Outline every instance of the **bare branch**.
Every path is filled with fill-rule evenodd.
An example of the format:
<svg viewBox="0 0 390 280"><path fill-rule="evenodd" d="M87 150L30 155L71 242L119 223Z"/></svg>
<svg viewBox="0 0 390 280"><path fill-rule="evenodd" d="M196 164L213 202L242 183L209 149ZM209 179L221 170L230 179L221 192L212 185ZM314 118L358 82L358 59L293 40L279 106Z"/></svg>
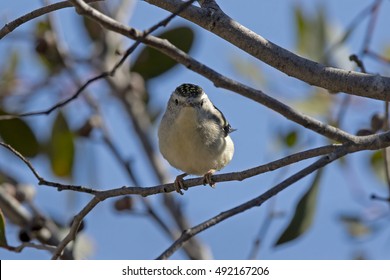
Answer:
<svg viewBox="0 0 390 280"><path fill-rule="evenodd" d="M41 16L60 9L72 7L72 4L68 1L64 1L56 3L37 9L26 14L4 25L5 26L0 29L0 40L10 33L18 27L27 22ZM105 1L103 0L84 0L88 3L96 2L101 1Z"/></svg>
<svg viewBox="0 0 390 280"><path fill-rule="evenodd" d="M292 176L259 197L221 214L189 231L185 231L182 236L171 247L167 252L162 255L167 257L179 248L186 241L199 232L231 216L235 215L253 207L261 205L264 201L312 172L341 157L347 154L368 149L378 149L390 146L390 132L385 133L359 137L358 143L353 145L349 144L327 146L316 149L317 153L321 154L325 152L334 151L329 154L310 166ZM135 194L146 196L159 193L172 192L176 190L172 183L148 188L132 187L126 187L104 191L98 191L94 192L94 196L88 204L76 215L68 235L61 242L53 255L53 259L57 259L63 250L75 237L79 226L83 218L100 202L108 198L124 195ZM214 182L219 182L223 180L241 180L255 175L253 169L249 171L237 172L228 174L216 175L212 178ZM280 165L304 155L309 156L313 156L314 150L300 155L292 155L279 161ZM187 188L203 184L203 177L184 181ZM264 166L259 168L258 174L273 170L272 163L270 167ZM23 162L29 166L30 170L34 170L21 155L16 154ZM12 152L16 151L8 145L1 144ZM68 185L62 185L61 188L68 189Z"/></svg>
<svg viewBox="0 0 390 280"><path fill-rule="evenodd" d="M1 142L0 141L0 145L4 147L10 151L21 160L25 163L30 170L38 180L40 183L43 179L39 174L34 168L30 162L21 154L11 146L8 144Z"/></svg>
<svg viewBox="0 0 390 280"><path fill-rule="evenodd" d="M356 142L356 137L332 126L323 123L315 119L300 113L288 106L267 95L261 91L254 89L224 76L194 59L184 52L177 48L168 41L150 35L145 38L143 33L133 28L126 26L103 14L79 0L71 0L78 8L84 14L96 21L106 28L135 40L142 42L156 49L192 70L202 75L212 81L217 87L221 87L238 93L248 98L266 106L293 121L316 132L339 142ZM186 8L190 10L193 6Z"/></svg>
<svg viewBox="0 0 390 280"><path fill-rule="evenodd" d="M141 41L136 41L125 53L122 57L114 66L111 70L102 73L88 80L81 86L78 89L73 95L66 99L57 103L49 108L48 109L36 111L13 115L4 115L0 116L0 121L9 119L42 115L48 115L54 111L68 104L79 97L80 94L92 83L96 81L114 76L119 67L121 67L126 60L135 49L140 45ZM166 18L141 33L141 38L145 37L160 27L165 26L179 13L185 9L196 0L190 0L182 5L172 14ZM46 11L46 7L48 11L47 13L51 11L53 5L47 6L41 9L42 10ZM70 5L67 1L66 3L60 2L64 4L58 6L63 7L70 7L62 5ZM56 8L60 9L56 5L55 9ZM89 2L94 2L92 1L86 1ZM47 7L52 7L50 9Z"/></svg>
<svg viewBox="0 0 390 280"><path fill-rule="evenodd" d="M0 207L5 215L10 221L23 229L31 230L29 229L35 222L37 218L36 214L30 213L26 207L12 195L6 191L4 187L0 185ZM37 247L46 248L60 244L60 233L58 226L49 218L39 215L40 219L44 221L41 225L43 229L34 232L33 236L43 244L41 245L36 245ZM31 247L29 242L29 244L23 244L18 247L8 246L6 249L18 252L20 249L20 251L25 247ZM73 259L73 254L71 250L65 250L62 258L67 259Z"/></svg>
<svg viewBox="0 0 390 280"><path fill-rule="evenodd" d="M194 71L213 81L216 86L222 87L233 91L264 105L277 112L289 119L320 134L340 142L353 142L357 139L352 135L332 126L323 123L315 119L298 112L286 105L267 95L260 90L256 90L222 75L192 58L188 55L165 40L160 39L150 35L145 37L144 33L132 28L126 26L106 16L79 0L73 0L79 9L83 11L86 15L97 21L108 29L119 33L138 41L127 51L125 56L132 52L139 43L143 42L153 47ZM97 80L110 76L124 62L123 57L120 62L109 72L105 72L89 80L72 96L68 99L59 103L47 110L36 112L32 112L14 116L4 115L6 116L0 116L0 120L8 118L47 114L58 108L67 104L74 99L91 83ZM192 8L193 6L188 7L188 9Z"/></svg>
<svg viewBox="0 0 390 280"><path fill-rule="evenodd" d="M390 100L389 90L390 88L390 78L378 75L367 74L330 67L304 58L284 49L259 35L235 21L227 15L220 8L216 9L217 5L213 5L213 8L208 9L192 6L179 14L184 18L198 25L231 43L249 54L288 75L313 85L327 89L333 92L343 92L359 96L382 100ZM145 1L168 11L174 10L182 1L178 0L147 0Z"/></svg>
<svg viewBox="0 0 390 280"><path fill-rule="evenodd" d="M5 248L11 251L19 253L25 248L34 248L39 250L43 250L51 252L55 252L53 251L57 248L55 246L43 244L37 244L29 242L25 242L20 245L15 247L13 246L6 246Z"/></svg>
<svg viewBox="0 0 390 280"><path fill-rule="evenodd" d="M211 176L214 183L230 181L241 181L248 178L280 168L299 161L330 153L335 151L344 146L348 153L351 153L363 150L376 150L390 146L390 132L356 137L355 144L331 145L325 146L313 149L290 155L284 158L253 168L241 171L216 175ZM104 198L113 197L123 195L140 195L144 197L160 193L167 193L177 191L172 183L159 185L151 187L125 187L103 191L86 188L82 186L70 185L52 182L45 180L37 173L28 160L9 145L0 142L0 145L8 149L12 152L24 162L38 179L40 185L45 185L57 188L59 191L66 190L70 190L102 196ZM196 186L203 185L203 177L184 180L186 187L190 188Z"/></svg>
<svg viewBox="0 0 390 280"><path fill-rule="evenodd" d="M383 0L378 0L374 1L372 8L370 12L371 17L370 18L367 28L362 49L362 51L360 52L364 53L369 50L369 47L371 43L374 32L373 32L375 28L377 21L379 9L381 4L382 4Z"/></svg>
<svg viewBox="0 0 390 280"><path fill-rule="evenodd" d="M58 259L61 255L66 246L73 240L74 240L77 234L79 226L80 226L81 222L86 215L100 202L104 200L105 199L100 199L100 197L98 196L94 196L86 206L75 216L71 226L69 232L66 236L58 245L53 254L52 259L54 260Z"/></svg>
<svg viewBox="0 0 390 280"><path fill-rule="evenodd" d="M49 181L45 179L41 176L40 175L32 165L28 159L27 159L11 146L8 144L1 142L0 141L0 146L4 147L10 151L21 160L23 161L37 179L39 185L44 185L54 187L58 189L60 191L65 189L67 190L71 190L85 193L94 194L98 193L99 191L83 187L83 186L70 185L66 185L56 182Z"/></svg>
<svg viewBox="0 0 390 280"><path fill-rule="evenodd" d="M175 241L171 246L160 255L157 259L167 259L176 251L188 240L195 235L229 218L241 213L254 207L259 207L266 201L291 185L315 171L323 167L337 159L347 154L347 150L341 147L334 152L320 159L299 172L291 176L277 185L273 187L259 196L249 201L238 206L223 212L211 218L206 221L183 232L180 238Z"/></svg>
<svg viewBox="0 0 390 280"><path fill-rule="evenodd" d="M88 188L81 186L64 184L48 181L41 177L28 160L9 145L1 142L0 145L8 149L25 163L38 180L38 184L57 188L59 191L68 190L97 195L103 193L108 197L111 197L123 195L140 195L144 197L160 193L176 192L176 190L172 183L168 184L159 185L151 187L124 187L105 191ZM342 146L335 144L312 149L294 154L288 156L257 167L241 171L215 175L212 176L212 180L217 183L219 182L236 181L242 181L248 178L272 171L297 162L329 153L334 151ZM185 180L184 183L188 188L203 185L203 177L199 177Z"/></svg>

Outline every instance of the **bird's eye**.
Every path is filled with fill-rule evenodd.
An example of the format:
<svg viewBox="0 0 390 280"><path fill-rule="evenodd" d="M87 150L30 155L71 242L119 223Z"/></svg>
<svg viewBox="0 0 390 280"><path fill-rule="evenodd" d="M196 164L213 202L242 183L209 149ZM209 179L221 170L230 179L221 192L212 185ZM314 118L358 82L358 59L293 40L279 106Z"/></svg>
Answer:
<svg viewBox="0 0 390 280"><path fill-rule="evenodd" d="M179 101L178 103L178 99L175 99L175 104L178 105Z"/></svg>
<svg viewBox="0 0 390 280"><path fill-rule="evenodd" d="M204 102L205 101L201 100L200 105L202 107Z"/></svg>

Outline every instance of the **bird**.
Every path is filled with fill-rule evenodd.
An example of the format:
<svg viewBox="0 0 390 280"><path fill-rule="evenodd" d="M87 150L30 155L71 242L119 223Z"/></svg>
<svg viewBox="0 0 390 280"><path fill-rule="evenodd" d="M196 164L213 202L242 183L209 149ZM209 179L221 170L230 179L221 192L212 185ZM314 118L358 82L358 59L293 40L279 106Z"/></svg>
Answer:
<svg viewBox="0 0 390 280"><path fill-rule="evenodd" d="M203 176L203 185L207 184L214 188L215 184L211 178L213 173L223 168L232 160L234 152L234 144L230 136L231 132L235 131L228 122L223 114L210 100L205 92L200 86L188 83L184 83L179 86L172 92L158 129L158 139L160 152L170 165L184 172L183 174L177 176L174 182L175 189L178 193L183 194L182 189L187 190L182 179L189 174Z"/></svg>

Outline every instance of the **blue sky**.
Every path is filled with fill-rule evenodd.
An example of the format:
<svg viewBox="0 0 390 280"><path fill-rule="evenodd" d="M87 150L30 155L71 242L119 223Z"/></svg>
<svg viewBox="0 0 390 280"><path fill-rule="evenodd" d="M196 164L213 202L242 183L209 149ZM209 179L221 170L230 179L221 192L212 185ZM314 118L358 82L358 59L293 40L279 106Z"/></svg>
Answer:
<svg viewBox="0 0 390 280"><path fill-rule="evenodd" d="M209 246L214 259L246 259L261 225L266 217L268 207L273 207L284 216L272 220L271 226L258 255L262 259L348 259L363 251L368 258L389 259L390 228L385 221L376 221L379 230L373 235L358 241L351 240L337 218L340 214L355 213L371 218L376 212L388 217L388 207L380 202L371 202L368 197L373 192L386 195L385 185L371 173L366 162L368 151L346 157L350 168L346 169L336 162L326 168L324 179L321 183L314 224L308 232L297 241L274 249L272 245L285 227L297 202L313 178L305 178L281 193L272 201L227 220L202 233L197 237ZM215 88L211 82L181 66L179 66L150 83L150 88L155 106L165 105L173 89L184 81L201 85L215 104L222 110L234 128L239 129L232 135L236 152L233 160L222 172L238 171L265 163L287 155L285 151L275 144L275 135L294 127L303 133L302 144L297 150L304 149L306 142L313 146L326 143L323 139L303 130L283 117L234 93ZM333 25L342 30L370 1L303 0L289 1L243 1L225 0L219 2L222 9L234 19L269 40L291 51L295 49L294 5L301 5L308 14L314 12L318 4L323 4ZM112 199L98 205L87 218L86 234L95 247L92 259L151 259L156 257L172 243L151 220L138 216L118 215L112 208ZM258 61L212 34L192 25L196 31L197 39L191 55L200 61L229 77L248 83L248 79L236 71L232 60L237 59L255 65L268 81L261 88L267 93L290 104L308 90L306 85ZM193 188L179 198L192 225L196 225L221 212L236 206L259 195L288 176L298 171L314 160L309 160L295 166L239 182L229 182L218 184L216 188L202 187ZM127 177L118 164L101 145L81 140L77 146L83 150L83 156L78 158L74 183L108 189L130 184ZM138 143L132 139L131 126L115 102L111 101L104 105L104 112L117 145L126 157L134 158L134 170L141 176L143 187L157 185L137 147ZM86 194L75 196L40 186L37 191L37 203L42 210L63 221L67 220L86 204L89 198ZM26 59L21 72L30 79L39 78L40 70L31 68L31 52L33 48L22 37L31 32L31 25L27 24L0 41L0 57L5 57L10 45L14 44L25 50ZM369 124L369 115L384 108L380 102L354 98L352 108L348 111L343 128L352 133L358 128ZM77 54L88 50L80 39L81 32L76 27L77 18L71 8L55 13L62 37ZM142 1L137 1L129 24L140 29L148 28L168 14ZM17 1L1 1L0 6L0 26L9 21L41 5L41 1L21 0ZM385 27L390 25L390 19L385 14L390 5L387 1L382 8L371 46L381 51L390 41L390 36ZM25 166L15 158L4 160L0 158L0 168L8 170L21 177L23 182L35 183L34 179ZM24 259L49 258L48 253L27 249L21 255L0 250L0 259ZM359 52L366 23L365 19L346 46L351 53ZM33 162L45 177L52 178L46 160L38 157ZM51 117L40 117L31 121L33 126L41 128L50 123ZM367 60L367 66L375 72L386 73L383 65ZM84 112L79 103L67 106L68 113ZM12 238L18 230L10 225L7 229L11 245L18 242ZM176 17L171 26L188 23ZM173 178L180 173L167 165ZM179 252L173 255L173 260L185 257ZM156 196L149 199L154 203L158 203L161 197ZM32 105L38 107L43 103L38 101ZM362 110L368 114L358 114Z"/></svg>

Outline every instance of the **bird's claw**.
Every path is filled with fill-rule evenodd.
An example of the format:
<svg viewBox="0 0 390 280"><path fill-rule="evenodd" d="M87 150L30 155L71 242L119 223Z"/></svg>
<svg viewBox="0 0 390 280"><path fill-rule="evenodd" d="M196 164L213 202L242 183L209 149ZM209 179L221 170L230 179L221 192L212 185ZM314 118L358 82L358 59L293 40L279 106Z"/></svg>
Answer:
<svg viewBox="0 0 390 280"><path fill-rule="evenodd" d="M214 174L212 173L214 172L210 171L206 173L203 178L203 185L207 185L207 183L210 187L214 188L215 187L215 183L212 179L211 176Z"/></svg>
<svg viewBox="0 0 390 280"><path fill-rule="evenodd" d="M181 191L183 190L188 190L188 189L185 185L183 179L186 175L187 177L187 172L176 177L175 182L174 180L174 185L176 192L177 192L182 195L184 195L185 194Z"/></svg>

